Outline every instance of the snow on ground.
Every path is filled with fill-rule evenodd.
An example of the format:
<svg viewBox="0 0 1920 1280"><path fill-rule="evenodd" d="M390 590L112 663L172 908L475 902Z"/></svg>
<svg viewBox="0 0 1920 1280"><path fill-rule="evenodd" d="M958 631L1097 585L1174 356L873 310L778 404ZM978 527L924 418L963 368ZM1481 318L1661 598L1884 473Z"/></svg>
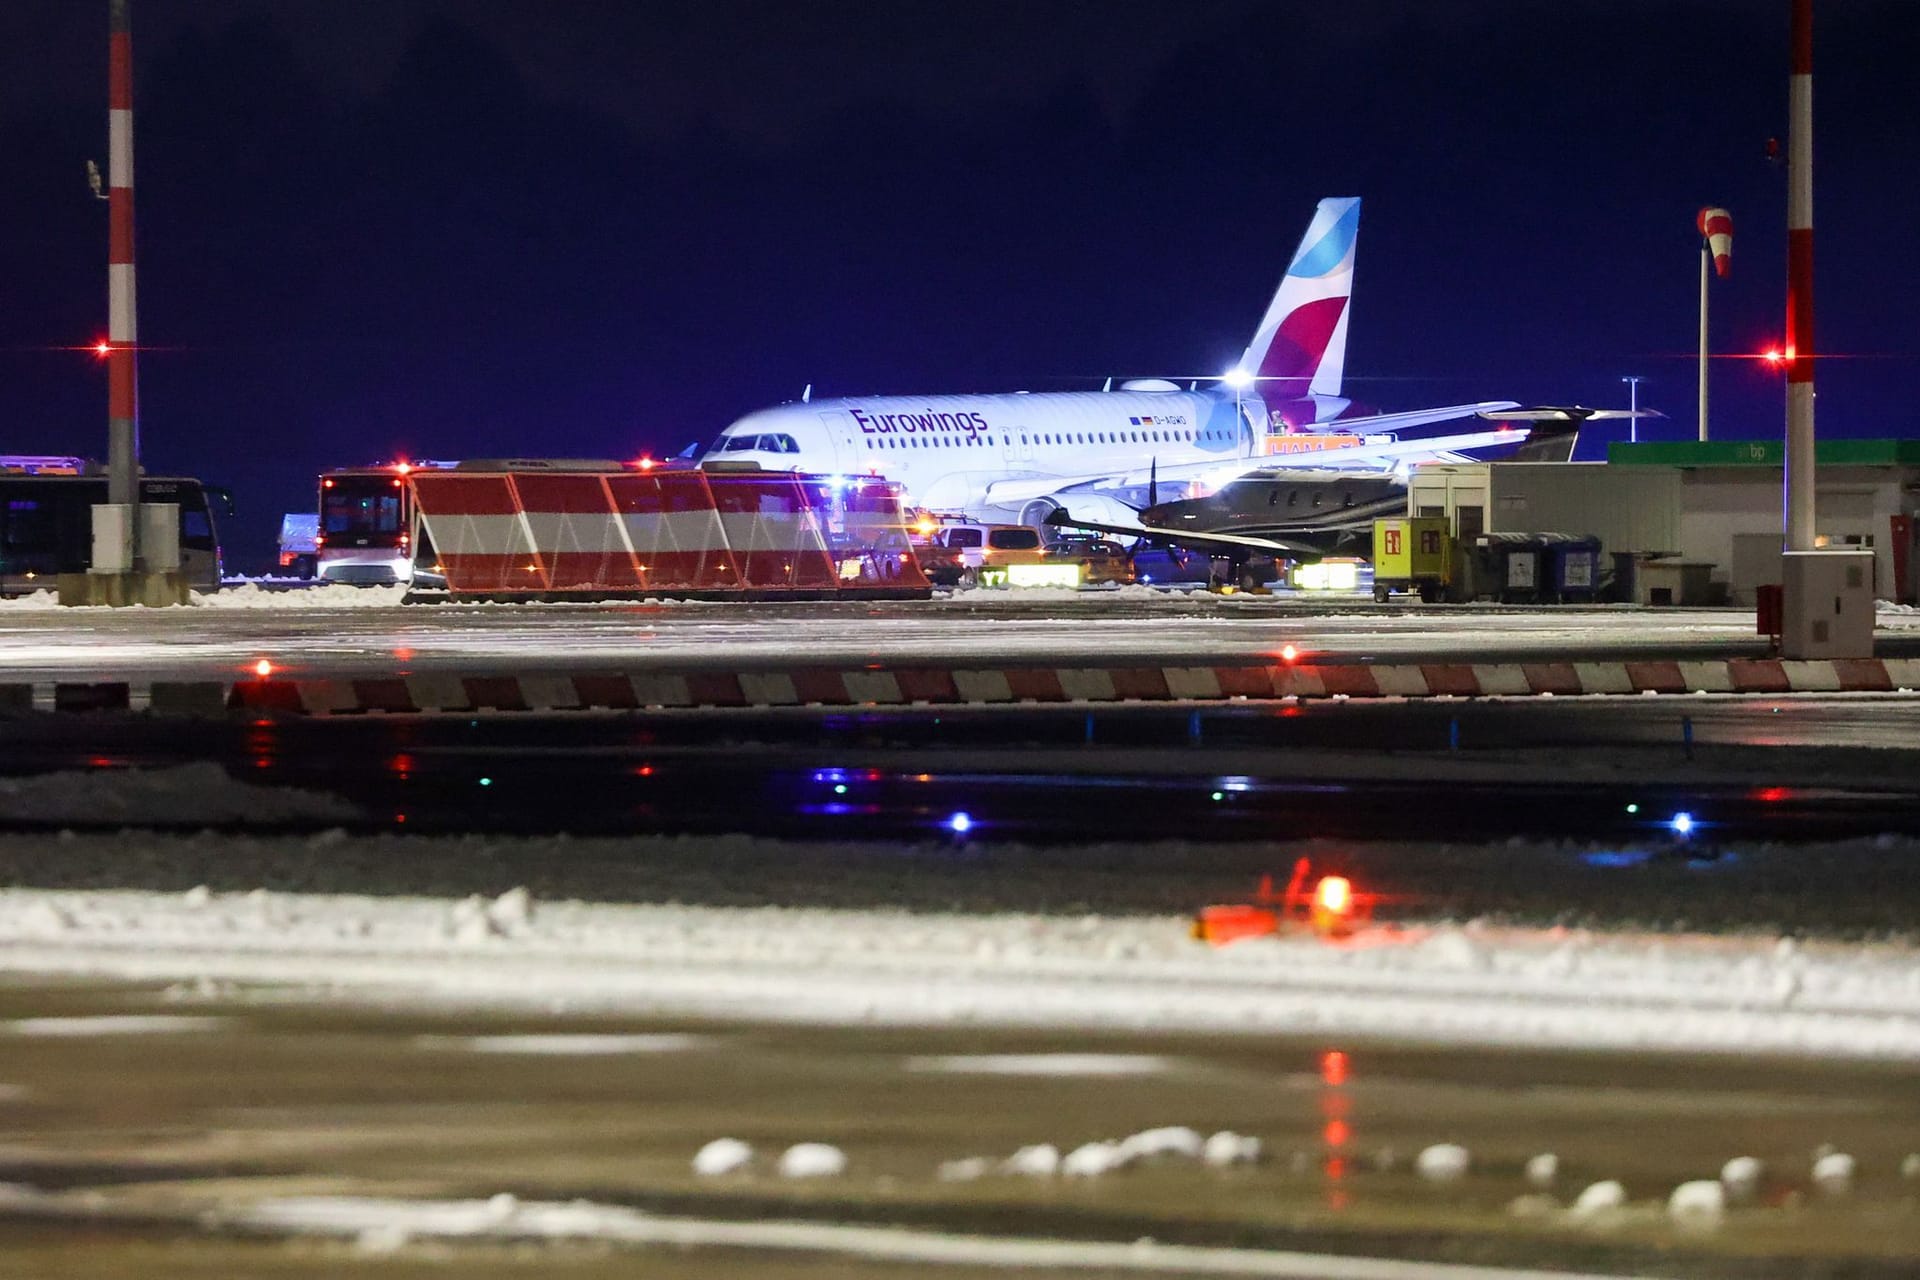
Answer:
<svg viewBox="0 0 1920 1280"><path fill-rule="evenodd" d="M1185 918L914 913L893 909L743 908L546 902L512 933L466 931L457 924L468 899L299 894L40 890L0 889L0 969L20 973L302 988L314 999L494 1006L839 1024L1030 1026L1321 1035L1459 1044L1789 1054L1910 1061L1920 1057L1920 953L1912 945L1800 943L1756 936L1655 935L1449 924L1374 929L1340 945L1301 936L1256 939L1217 949L1190 940Z"/></svg>
<svg viewBox="0 0 1920 1280"><path fill-rule="evenodd" d="M218 1017L178 1015L101 1015L97 1016L39 1017L0 1022L0 1033L39 1038L109 1037L160 1034L200 1034L222 1029L227 1021Z"/></svg>
<svg viewBox="0 0 1920 1280"><path fill-rule="evenodd" d="M560 1056L599 1056L685 1052L708 1047L712 1042L711 1037L680 1033L651 1034L510 1034L463 1037L427 1036L417 1038L416 1043L422 1048L461 1050L482 1054Z"/></svg>
<svg viewBox="0 0 1920 1280"><path fill-rule="evenodd" d="M1130 1076L1160 1074L1171 1068L1170 1060L1156 1055L1059 1053L1055 1054L959 1055L912 1058L907 1065L911 1071L963 1074L1053 1076Z"/></svg>
<svg viewBox="0 0 1920 1280"><path fill-rule="evenodd" d="M222 766L210 761L157 769L66 771L20 777L0 777L0 818L10 822L110 824L124 820L132 825L221 824L271 825L285 823L350 821L360 816L357 807L334 795L295 788L255 786L233 780Z"/></svg>
<svg viewBox="0 0 1920 1280"><path fill-rule="evenodd" d="M193 593L193 604L202 608L264 610L343 609L348 608L392 608L401 604L409 588L404 584L359 586L340 583L329 583L303 587L296 590L266 590L254 582L209 593Z"/></svg>
<svg viewBox="0 0 1920 1280"><path fill-rule="evenodd" d="M940 1265L1068 1273L1205 1275L1310 1280L1613 1280L1590 1274L1244 1248L1165 1244L1146 1238L1125 1242L953 1234L917 1228L774 1220L728 1221L672 1216L592 1201L525 1201L505 1192L483 1200L441 1200L319 1195L263 1199L231 1207L208 1208L191 1203L173 1216L196 1227L353 1241L362 1255L390 1255L415 1240L492 1241L589 1241L626 1247L727 1248L894 1263L920 1274ZM0 1182L0 1211L53 1219L114 1220L113 1200L96 1191L50 1192ZM147 1204L127 1219L149 1224L166 1213Z"/></svg>

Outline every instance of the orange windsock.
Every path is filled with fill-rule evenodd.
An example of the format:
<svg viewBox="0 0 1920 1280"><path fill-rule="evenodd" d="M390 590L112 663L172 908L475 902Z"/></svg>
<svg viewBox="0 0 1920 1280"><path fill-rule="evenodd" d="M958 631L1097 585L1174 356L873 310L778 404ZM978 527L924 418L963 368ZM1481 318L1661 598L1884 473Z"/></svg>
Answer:
<svg viewBox="0 0 1920 1280"><path fill-rule="evenodd" d="M1728 274L1730 265L1733 224L1729 212L1723 208L1707 207L1700 210L1697 216L1697 227L1700 234L1706 241L1713 257L1716 274L1724 279Z"/></svg>

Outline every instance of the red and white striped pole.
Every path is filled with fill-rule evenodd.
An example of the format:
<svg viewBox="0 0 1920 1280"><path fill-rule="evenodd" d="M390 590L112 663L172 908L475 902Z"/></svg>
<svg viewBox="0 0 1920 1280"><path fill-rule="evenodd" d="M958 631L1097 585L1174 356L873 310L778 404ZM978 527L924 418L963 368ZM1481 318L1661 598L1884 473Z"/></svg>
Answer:
<svg viewBox="0 0 1920 1280"><path fill-rule="evenodd" d="M1812 163L1812 0L1791 0L1792 34L1792 67L1790 81L1788 244L1788 281L1784 351L1787 381L1786 461L1784 478L1785 538L1787 551L1811 551L1815 548L1814 379Z"/></svg>
<svg viewBox="0 0 1920 1280"><path fill-rule="evenodd" d="M109 503L138 506L139 452L136 368L136 320L133 225L133 80L130 40L130 0L109 0L110 61L109 72L109 220L110 224L108 366L109 396ZM138 535L138 511L131 512L129 525Z"/></svg>

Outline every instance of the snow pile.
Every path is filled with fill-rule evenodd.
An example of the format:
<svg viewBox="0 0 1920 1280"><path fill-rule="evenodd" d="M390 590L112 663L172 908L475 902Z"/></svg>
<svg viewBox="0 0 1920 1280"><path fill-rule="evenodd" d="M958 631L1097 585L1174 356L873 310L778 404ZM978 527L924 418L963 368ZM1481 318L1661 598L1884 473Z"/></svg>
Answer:
<svg viewBox="0 0 1920 1280"><path fill-rule="evenodd" d="M401 604L409 588L405 584L358 586L342 583L325 583L294 590L270 591L250 582L211 593L193 593L193 604L208 608L248 610L283 610L367 608L392 608Z"/></svg>
<svg viewBox="0 0 1920 1280"><path fill-rule="evenodd" d="M744 1141L731 1138L719 1138L706 1143L694 1156L692 1166L694 1173L706 1177L723 1176L748 1168L753 1158L753 1148Z"/></svg>
<svg viewBox="0 0 1920 1280"><path fill-rule="evenodd" d="M778 1167L781 1177L792 1179L835 1177L844 1174L848 1165L847 1157L839 1148L825 1143L808 1142L792 1145L781 1156Z"/></svg>
<svg viewBox="0 0 1920 1280"><path fill-rule="evenodd" d="M1186 1126L1166 1126L1147 1130L1131 1135L1119 1144L1121 1151L1128 1161L1149 1160L1166 1157L1201 1158L1206 1144L1198 1132Z"/></svg>
<svg viewBox="0 0 1920 1280"><path fill-rule="evenodd" d="M60 610L56 591L51 589L42 589L16 596L0 596L0 609L22 612L41 612Z"/></svg>
<svg viewBox="0 0 1920 1280"><path fill-rule="evenodd" d="M1040 1178L1096 1178L1144 1163L1189 1159L1216 1168L1257 1162L1261 1152L1261 1140L1223 1131L1205 1139L1191 1127L1162 1125L1123 1138L1084 1142L1063 1156L1052 1143L1025 1146L997 1164L990 1157L972 1157L944 1162L936 1170L941 1181L972 1181L996 1172L1005 1176Z"/></svg>
<svg viewBox="0 0 1920 1280"><path fill-rule="evenodd" d="M1591 1184L1582 1191L1573 1204L1571 1212L1575 1217L1591 1217L1620 1210L1626 1205L1626 1197L1623 1185L1617 1181L1609 1180Z"/></svg>
<svg viewBox="0 0 1920 1280"><path fill-rule="evenodd" d="M960 1182L977 1180L991 1173L994 1168L994 1162L991 1157L969 1157L961 1159L943 1162L937 1169L937 1179L944 1182Z"/></svg>
<svg viewBox="0 0 1920 1280"><path fill-rule="evenodd" d="M1438 1183L1454 1182L1464 1178L1470 1169L1471 1157L1467 1148L1453 1144L1436 1144L1421 1151L1415 1160L1415 1168L1421 1179Z"/></svg>
<svg viewBox="0 0 1920 1280"><path fill-rule="evenodd" d="M1059 1172L1064 1178L1097 1177L1126 1167L1130 1162L1121 1144L1109 1141L1097 1141L1083 1144L1067 1154L1060 1163Z"/></svg>
<svg viewBox="0 0 1920 1280"><path fill-rule="evenodd" d="M1559 1169L1559 1157L1552 1153L1542 1153L1531 1158L1527 1163L1524 1170L1524 1178L1529 1186L1542 1190L1550 1188L1557 1180Z"/></svg>
<svg viewBox="0 0 1920 1280"><path fill-rule="evenodd" d="M1693 1229L1708 1229L1718 1226L1726 1212L1726 1190L1720 1180L1697 1180L1683 1183L1677 1186L1670 1195L1667 1206L1668 1215L1680 1226Z"/></svg>
<svg viewBox="0 0 1920 1280"><path fill-rule="evenodd" d="M1051 1144L1033 1144L1021 1148L1000 1165L1001 1172L1016 1176L1050 1178L1058 1172L1061 1161L1059 1149Z"/></svg>
<svg viewBox="0 0 1920 1280"><path fill-rule="evenodd" d="M295 788L256 786L233 780L221 765L210 761L157 769L65 771L14 778L0 777L0 819L13 822L89 825L260 824L355 820L361 816L357 807L334 795Z"/></svg>
<svg viewBox="0 0 1920 1280"><path fill-rule="evenodd" d="M531 897L525 887L517 887L503 893L490 902L477 895L471 895L451 906L443 925L444 937L468 945L484 943L491 939L516 937L526 933L532 920Z"/></svg>
<svg viewBox="0 0 1920 1280"><path fill-rule="evenodd" d="M1262 1143L1259 1138L1237 1134L1230 1131L1219 1131L1209 1137L1203 1147L1201 1157L1204 1164L1217 1168L1258 1163L1262 1154Z"/></svg>
<svg viewBox="0 0 1920 1280"><path fill-rule="evenodd" d="M1815 1161L1811 1171L1812 1182L1823 1192L1834 1196L1843 1195L1850 1191L1856 1172L1856 1161L1852 1155L1834 1151L1820 1155Z"/></svg>
<svg viewBox="0 0 1920 1280"><path fill-rule="evenodd" d="M1728 1199L1737 1203L1743 1203L1756 1198L1764 1173L1764 1166L1758 1158L1747 1156L1739 1156L1730 1159L1723 1165L1719 1180L1726 1190Z"/></svg>

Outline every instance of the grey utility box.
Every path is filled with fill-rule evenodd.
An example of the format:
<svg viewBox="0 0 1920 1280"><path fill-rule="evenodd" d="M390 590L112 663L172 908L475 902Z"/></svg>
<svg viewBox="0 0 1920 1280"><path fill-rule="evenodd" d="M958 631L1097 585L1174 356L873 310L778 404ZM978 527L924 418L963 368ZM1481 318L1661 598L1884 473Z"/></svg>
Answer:
<svg viewBox="0 0 1920 1280"><path fill-rule="evenodd" d="M114 574L130 572L133 567L133 507L129 504L101 504L91 507L91 529L92 535L90 571L96 574Z"/></svg>
<svg viewBox="0 0 1920 1280"><path fill-rule="evenodd" d="M141 507L139 554L140 566L150 572L171 572L181 567L180 525L180 506L174 503L142 503Z"/></svg>
<svg viewBox="0 0 1920 1280"><path fill-rule="evenodd" d="M1786 552L1783 556L1782 656L1795 659L1871 658L1875 617L1874 552L1861 550L1825 550L1806 552Z"/></svg>

